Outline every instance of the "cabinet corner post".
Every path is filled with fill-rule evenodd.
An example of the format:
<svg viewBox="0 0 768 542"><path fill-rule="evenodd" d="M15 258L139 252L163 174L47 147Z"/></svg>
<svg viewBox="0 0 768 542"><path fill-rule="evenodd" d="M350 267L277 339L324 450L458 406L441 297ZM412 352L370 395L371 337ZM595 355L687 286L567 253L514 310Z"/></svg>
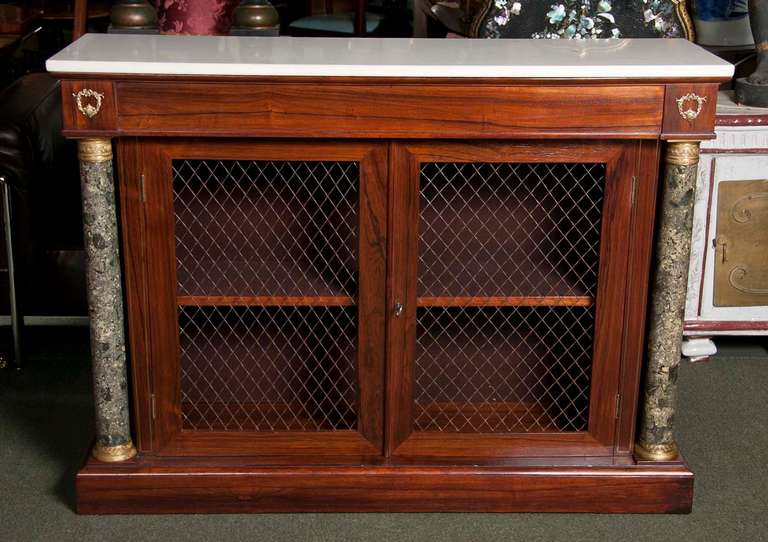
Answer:
<svg viewBox="0 0 768 542"><path fill-rule="evenodd" d="M634 453L638 459L652 461L674 461L679 455L673 432L677 398L677 378L681 355L682 334L690 251L693 210L699 153L699 141L668 141L665 159L665 171L660 202L654 261L654 272L647 343L647 356L640 426Z"/></svg>
<svg viewBox="0 0 768 542"><path fill-rule="evenodd" d="M84 241L87 259L87 283L96 425L96 441L92 453L97 460L108 462L123 461L134 457L137 452L131 437L130 428L122 285L111 140L107 138L85 138L78 141L83 209Z"/></svg>

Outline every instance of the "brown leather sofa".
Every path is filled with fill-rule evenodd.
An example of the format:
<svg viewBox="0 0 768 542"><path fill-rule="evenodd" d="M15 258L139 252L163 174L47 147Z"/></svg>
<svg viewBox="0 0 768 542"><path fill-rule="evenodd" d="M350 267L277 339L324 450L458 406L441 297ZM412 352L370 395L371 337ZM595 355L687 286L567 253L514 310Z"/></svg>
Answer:
<svg viewBox="0 0 768 542"><path fill-rule="evenodd" d="M44 73L33 73L22 77L0 92L0 175L10 187L11 220L17 295L20 315L30 323L60 323L87 315L85 296L84 260L79 182L76 145L61 136L61 102L59 81ZM8 264L5 250L0 250L0 267L7 271L0 274L0 315L10 314L8 290Z"/></svg>

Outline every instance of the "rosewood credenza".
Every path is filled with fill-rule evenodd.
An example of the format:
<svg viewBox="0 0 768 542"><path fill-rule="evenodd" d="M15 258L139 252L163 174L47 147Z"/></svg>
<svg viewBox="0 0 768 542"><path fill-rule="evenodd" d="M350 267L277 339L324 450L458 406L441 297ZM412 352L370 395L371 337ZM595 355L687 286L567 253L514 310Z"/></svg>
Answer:
<svg viewBox="0 0 768 542"><path fill-rule="evenodd" d="M673 425L699 140L712 137L718 83L729 78L733 67L685 40L619 40L597 41L331 39L87 35L48 61L48 69L62 78L65 135L80 142L97 424L94 451L77 476L77 509L84 513L287 511L478 511L685 512L691 508L693 479L674 442Z"/></svg>

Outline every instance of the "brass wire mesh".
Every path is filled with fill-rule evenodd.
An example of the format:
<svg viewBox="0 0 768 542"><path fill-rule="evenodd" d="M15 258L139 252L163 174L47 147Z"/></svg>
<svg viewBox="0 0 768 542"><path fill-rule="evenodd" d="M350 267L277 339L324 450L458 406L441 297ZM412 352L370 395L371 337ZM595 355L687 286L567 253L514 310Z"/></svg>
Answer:
<svg viewBox="0 0 768 542"><path fill-rule="evenodd" d="M418 288L420 298L451 298L453 306L420 307L417 312L414 401L416 431L510 433L585 431L588 423L590 379L594 329L594 306L568 306L568 298L592 298L596 295L605 164L568 163L427 163L421 165ZM547 297L545 306L460 306L456 298Z"/></svg>
<svg viewBox="0 0 768 542"><path fill-rule="evenodd" d="M505 296L594 295L596 289L605 164L497 163L424 163L421 168L420 238L418 296Z"/></svg>
<svg viewBox="0 0 768 542"><path fill-rule="evenodd" d="M355 428L357 391L355 363L356 339L356 310L352 307L188 307L180 307L181 394L183 429L200 431L322 431L349 430Z"/></svg>
<svg viewBox="0 0 768 542"><path fill-rule="evenodd" d="M354 429L357 422L357 398L356 351L357 307L316 305L311 298L323 296L354 298L357 294L357 210L359 166L357 162L217 160L173 160L173 174L178 294L182 296L250 296L307 298L310 306L270 306L184 305L179 307L180 387L183 430L198 431L333 431Z"/></svg>
<svg viewBox="0 0 768 542"><path fill-rule="evenodd" d="M178 289L179 295L351 296L356 294L358 167L356 162L317 162L218 160L173 160L173 171Z"/></svg>
<svg viewBox="0 0 768 542"><path fill-rule="evenodd" d="M415 369L415 427L417 431L508 433L583 431L587 428L593 329L593 309L588 307L423 307L417 310L416 364Z"/></svg>

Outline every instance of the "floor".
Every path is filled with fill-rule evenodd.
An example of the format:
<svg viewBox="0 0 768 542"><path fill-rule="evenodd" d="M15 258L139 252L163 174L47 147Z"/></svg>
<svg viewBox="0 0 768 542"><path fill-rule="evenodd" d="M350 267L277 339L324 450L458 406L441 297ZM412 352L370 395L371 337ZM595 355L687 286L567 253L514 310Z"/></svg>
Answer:
<svg viewBox="0 0 768 542"><path fill-rule="evenodd" d="M768 353L767 344L729 340L723 343L719 355L706 365L683 364L680 377L679 442L696 476L694 512L683 516L626 516L535 514L387 514L152 516L79 516L73 513L73 476L93 432L86 329L38 330L28 343L30 360L24 372L0 370L0 541L16 542L37 541L207 541L341 541L351 540L443 541L611 541L768 541Z"/></svg>

